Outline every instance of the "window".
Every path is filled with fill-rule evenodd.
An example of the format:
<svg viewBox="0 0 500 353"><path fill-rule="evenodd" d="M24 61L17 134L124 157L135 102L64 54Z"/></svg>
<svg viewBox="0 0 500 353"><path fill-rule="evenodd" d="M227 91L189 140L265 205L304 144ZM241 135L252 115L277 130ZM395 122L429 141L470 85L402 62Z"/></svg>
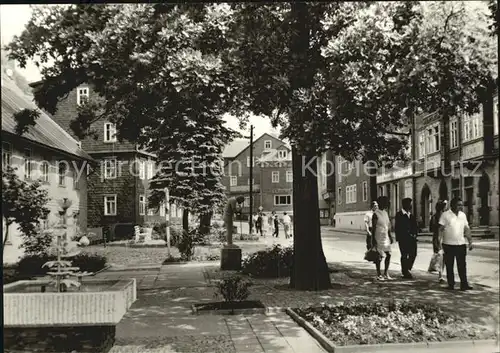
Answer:
<svg viewBox="0 0 500 353"><path fill-rule="evenodd" d="M154 208L148 208L147 214L149 215L147 216L153 216L155 215L155 211Z"/></svg>
<svg viewBox="0 0 500 353"><path fill-rule="evenodd" d="M116 125L113 123L105 123L104 126L104 142L116 142Z"/></svg>
<svg viewBox="0 0 500 353"><path fill-rule="evenodd" d="M378 195L379 196L384 196L384 190L383 186L379 186Z"/></svg>
<svg viewBox="0 0 500 353"><path fill-rule="evenodd" d="M346 186L346 204L356 203L356 198L357 186L355 185L349 185L351 186Z"/></svg>
<svg viewBox="0 0 500 353"><path fill-rule="evenodd" d="M230 186L237 186L237 176L230 176Z"/></svg>
<svg viewBox="0 0 500 353"><path fill-rule="evenodd" d="M117 196L115 195L107 195L109 196L104 196L104 215L109 216L113 216L117 214Z"/></svg>
<svg viewBox="0 0 500 353"><path fill-rule="evenodd" d="M286 171L286 182L293 182L293 173L290 169L289 171Z"/></svg>
<svg viewBox="0 0 500 353"><path fill-rule="evenodd" d="M439 124L436 124L426 129L426 154L430 154L439 151L440 147L440 129Z"/></svg>
<svg viewBox="0 0 500 353"><path fill-rule="evenodd" d="M145 195L139 195L139 215L145 215L146 206Z"/></svg>
<svg viewBox="0 0 500 353"><path fill-rule="evenodd" d="M272 147L272 142L271 140L267 140L265 141L264 142L264 149L271 149Z"/></svg>
<svg viewBox="0 0 500 353"><path fill-rule="evenodd" d="M341 170L342 160L340 156L338 156L337 159L337 172L340 176L341 173Z"/></svg>
<svg viewBox="0 0 500 353"><path fill-rule="evenodd" d="M275 195L274 200L274 205L291 205L291 195Z"/></svg>
<svg viewBox="0 0 500 353"><path fill-rule="evenodd" d="M77 88L77 105L80 105L88 101L89 97L89 88L86 86L81 86Z"/></svg>
<svg viewBox="0 0 500 353"><path fill-rule="evenodd" d="M104 162L104 178L107 179L113 179L117 177L116 168L117 160L113 158L114 159L105 159Z"/></svg>
<svg viewBox="0 0 500 353"><path fill-rule="evenodd" d="M146 168L145 161L143 160L139 160L139 178L142 180L146 179Z"/></svg>
<svg viewBox="0 0 500 353"><path fill-rule="evenodd" d="M67 167L66 163L62 162L59 162L58 165L58 179L59 177L58 184L60 186L65 186L66 184L66 177Z"/></svg>
<svg viewBox="0 0 500 353"><path fill-rule="evenodd" d="M412 180L406 180L404 184L405 191L404 192L405 198L413 198L413 184Z"/></svg>
<svg viewBox="0 0 500 353"><path fill-rule="evenodd" d="M40 168L41 170L41 181L47 183L49 182L49 163L45 161L44 160L41 164Z"/></svg>
<svg viewBox="0 0 500 353"><path fill-rule="evenodd" d="M243 206L246 207L250 207L250 197L245 197L245 198Z"/></svg>
<svg viewBox="0 0 500 353"><path fill-rule="evenodd" d="M247 160L247 167L250 167L250 158L248 155ZM255 167L255 157L252 157L253 163L252 162L252 167Z"/></svg>
<svg viewBox="0 0 500 353"><path fill-rule="evenodd" d="M79 178L77 170L75 169L73 172L73 187L75 190L79 190Z"/></svg>
<svg viewBox="0 0 500 353"><path fill-rule="evenodd" d="M160 203L159 212L159 213L161 217L165 217L166 215L166 205L164 201Z"/></svg>
<svg viewBox="0 0 500 353"><path fill-rule="evenodd" d="M329 217L329 209L321 209L319 210L320 214L320 218L324 219L328 219Z"/></svg>
<svg viewBox="0 0 500 353"><path fill-rule="evenodd" d="M498 113L499 115L498 108L499 102L497 101L493 103L493 126L494 136L498 135L499 133L499 127L498 122L499 124L498 117Z"/></svg>
<svg viewBox="0 0 500 353"><path fill-rule="evenodd" d="M425 156L425 134L424 132L420 132L418 136L419 137L418 141L418 145L419 151L418 149L419 154L419 158L424 158Z"/></svg>
<svg viewBox="0 0 500 353"><path fill-rule="evenodd" d="M250 178L247 179L247 184L250 185ZM255 185L255 179L252 179L252 183L253 181L252 185Z"/></svg>
<svg viewBox="0 0 500 353"><path fill-rule="evenodd" d="M272 171L272 183L279 183L279 171Z"/></svg>
<svg viewBox="0 0 500 353"><path fill-rule="evenodd" d="M6 142L2 142L2 167L4 170L8 167L6 166L11 166L12 160L12 146L11 144Z"/></svg>
<svg viewBox="0 0 500 353"><path fill-rule="evenodd" d="M287 157L287 152L289 151L283 150L279 150L278 153L278 158L281 159L286 159Z"/></svg>
<svg viewBox="0 0 500 353"><path fill-rule="evenodd" d="M467 141L472 140L479 138L483 136L483 123L482 118L483 120L482 114L477 114L474 116L465 116L463 123L463 142ZM493 119L497 119L496 115Z"/></svg>
<svg viewBox="0 0 500 353"><path fill-rule="evenodd" d="M342 188L339 187L338 189L337 198L339 206L341 203L342 205Z"/></svg>
<svg viewBox="0 0 500 353"><path fill-rule="evenodd" d="M24 178L27 179L31 179L32 165L32 160L31 162L32 154L31 149L24 149L23 153L24 155Z"/></svg>
<svg viewBox="0 0 500 353"><path fill-rule="evenodd" d="M457 119L454 119L450 121L450 148L453 148L451 149L458 147L458 123Z"/></svg>
<svg viewBox="0 0 500 353"><path fill-rule="evenodd" d="M362 195L363 201L367 201L368 199L368 184L365 180L362 185L363 187L362 191Z"/></svg>

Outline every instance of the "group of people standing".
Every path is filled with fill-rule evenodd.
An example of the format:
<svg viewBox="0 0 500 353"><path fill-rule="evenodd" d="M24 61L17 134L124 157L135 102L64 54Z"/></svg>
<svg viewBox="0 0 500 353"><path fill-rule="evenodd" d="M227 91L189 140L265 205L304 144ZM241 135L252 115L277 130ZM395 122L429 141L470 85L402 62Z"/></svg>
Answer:
<svg viewBox="0 0 500 353"><path fill-rule="evenodd" d="M291 217L285 211L280 221L278 216L275 211L272 211L270 218L261 210L253 214L252 219L253 229L255 229L256 233L262 236L266 236L269 229L271 232L272 236L278 238L279 234L280 222L283 226L284 233L285 235L285 239L289 239L291 236L290 231L291 221Z"/></svg>
<svg viewBox="0 0 500 353"><path fill-rule="evenodd" d="M367 251L377 252L375 263L377 274L377 279L382 281L391 279L388 271L390 265L393 242L398 242L401 255L401 269L403 278L412 280L413 276L411 272L417 255L417 244L418 226L415 216L412 212L412 198L406 198L402 200L402 208L395 216L395 240L391 231L391 222L387 210L389 206L389 199L384 195L371 203L371 210L365 215L366 237L366 245ZM447 209L447 201L437 201L436 212L431 219L430 226L433 236L433 258L438 258L438 279L440 283L445 281L443 277L444 268L446 267L447 280L449 289L455 289L454 264L456 258L461 290L468 290L472 289L467 280L466 267L466 237L468 242L468 249L472 251L472 239L468 222L463 210L463 203L461 199L455 198L449 203L451 208ZM381 264L384 258L384 273L381 272Z"/></svg>

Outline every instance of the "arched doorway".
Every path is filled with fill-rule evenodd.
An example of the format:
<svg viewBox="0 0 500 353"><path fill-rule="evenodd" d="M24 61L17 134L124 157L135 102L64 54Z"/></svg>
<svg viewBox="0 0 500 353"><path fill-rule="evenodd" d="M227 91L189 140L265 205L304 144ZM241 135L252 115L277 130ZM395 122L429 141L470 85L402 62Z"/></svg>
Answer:
<svg viewBox="0 0 500 353"><path fill-rule="evenodd" d="M448 189L447 185L445 179L441 180L439 188L439 200L449 200Z"/></svg>
<svg viewBox="0 0 500 353"><path fill-rule="evenodd" d="M430 210L429 206L430 202L430 198L431 194L430 189L426 183L422 189L421 196L421 203L420 201L421 211L420 215L421 223L421 227L424 228L428 227L429 224Z"/></svg>
<svg viewBox="0 0 500 353"><path fill-rule="evenodd" d="M485 226L489 225L490 217L489 197L490 187L490 181L488 175L485 173L483 173L479 180L479 186L478 184L480 204L479 211L479 221L481 226Z"/></svg>

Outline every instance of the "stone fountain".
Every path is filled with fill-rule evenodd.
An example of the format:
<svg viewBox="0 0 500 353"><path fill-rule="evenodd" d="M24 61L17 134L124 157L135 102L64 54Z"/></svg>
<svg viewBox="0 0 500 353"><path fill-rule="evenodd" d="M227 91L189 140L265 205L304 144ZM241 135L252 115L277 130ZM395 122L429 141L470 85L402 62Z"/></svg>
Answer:
<svg viewBox="0 0 500 353"><path fill-rule="evenodd" d="M4 344L7 350L32 351L82 352L103 353L109 351L114 344L115 328L137 297L136 282L134 278L123 280L93 279L84 278L94 274L81 271L78 267L74 267L68 259L78 254L80 250L69 246L66 230L66 213L72 203L65 199L61 203L61 221L56 230L55 248L58 260L47 262L44 266L48 267L50 279L19 281L4 285Z"/></svg>

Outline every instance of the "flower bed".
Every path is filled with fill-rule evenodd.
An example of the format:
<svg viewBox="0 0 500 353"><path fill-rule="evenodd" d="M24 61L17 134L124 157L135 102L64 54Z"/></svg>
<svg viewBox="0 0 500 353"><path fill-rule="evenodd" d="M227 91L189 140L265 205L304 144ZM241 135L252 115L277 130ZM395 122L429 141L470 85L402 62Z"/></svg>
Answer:
<svg viewBox="0 0 500 353"><path fill-rule="evenodd" d="M324 305L293 310L300 316L310 323L337 346L395 343L426 342L433 342L455 340L475 340L495 338L494 330L468 322L443 311L438 306L426 303L390 300L367 303L353 301L337 305Z"/></svg>

